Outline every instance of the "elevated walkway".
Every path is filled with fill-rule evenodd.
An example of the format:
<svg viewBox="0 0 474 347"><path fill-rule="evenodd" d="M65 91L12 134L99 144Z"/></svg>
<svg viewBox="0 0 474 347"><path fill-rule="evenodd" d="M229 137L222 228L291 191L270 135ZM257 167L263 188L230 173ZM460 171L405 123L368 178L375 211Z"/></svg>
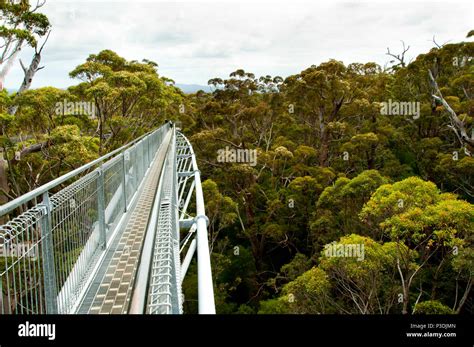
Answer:
<svg viewBox="0 0 474 347"><path fill-rule="evenodd" d="M146 314L183 314L182 281L194 256L197 251L199 313L215 313L214 299L205 210L200 175L192 145L170 122L161 127L110 153L14 200L0 206L0 216L10 221L0 227L0 314ZM190 204L193 196L196 204Z"/></svg>

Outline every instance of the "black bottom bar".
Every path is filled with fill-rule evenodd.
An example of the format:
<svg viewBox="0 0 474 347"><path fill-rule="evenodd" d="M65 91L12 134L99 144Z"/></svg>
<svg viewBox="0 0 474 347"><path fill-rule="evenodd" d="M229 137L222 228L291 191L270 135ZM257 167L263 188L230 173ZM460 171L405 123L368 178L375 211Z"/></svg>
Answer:
<svg viewBox="0 0 474 347"><path fill-rule="evenodd" d="M47 345L68 346L72 345L91 346L155 346L178 347L190 342L194 346L220 345L265 346L300 346L423 346L427 345L444 346L473 346L474 338L474 321L472 316L244 316L140 316L71 315L67 316L0 316L0 347L30 345Z"/></svg>

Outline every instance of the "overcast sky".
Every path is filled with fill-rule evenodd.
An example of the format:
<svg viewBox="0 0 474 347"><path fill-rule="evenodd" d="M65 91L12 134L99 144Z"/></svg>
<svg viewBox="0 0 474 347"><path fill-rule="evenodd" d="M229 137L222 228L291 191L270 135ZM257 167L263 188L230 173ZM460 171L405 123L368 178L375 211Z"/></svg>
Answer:
<svg viewBox="0 0 474 347"><path fill-rule="evenodd" d="M471 2L385 2L354 2L286 1L204 2L188 1L176 3L157 1L82 1L48 0L42 11L51 21L53 28L50 38L44 50L42 63L46 67L35 76L32 88L49 85L62 88L79 82L69 78L68 73L85 60L88 55L109 48L129 60L146 58L158 62L160 74L173 79L178 83L206 85L211 77L225 77L239 67L259 75L279 75L283 77L297 73L313 64L318 64L332 58L348 63L374 61L383 66L390 59L385 55L387 47L399 52L402 39L411 47L407 55L413 57L433 47L432 38L434 34L438 43L463 41L469 30L474 29L474 8ZM6 88L18 88L23 78L18 61L6 81ZM32 51L25 48L21 56L25 63L31 61Z"/></svg>

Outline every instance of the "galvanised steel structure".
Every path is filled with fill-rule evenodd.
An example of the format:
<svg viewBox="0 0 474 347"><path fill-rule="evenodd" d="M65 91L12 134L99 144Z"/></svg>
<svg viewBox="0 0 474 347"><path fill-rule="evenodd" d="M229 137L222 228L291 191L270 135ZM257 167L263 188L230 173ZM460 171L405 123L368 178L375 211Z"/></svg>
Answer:
<svg viewBox="0 0 474 347"><path fill-rule="evenodd" d="M188 233L181 244L179 249L183 250L190 239L192 240L181 267L181 274L184 277L197 247L198 283L198 300L200 313L215 313L215 308L209 248L207 228L208 223L208 219L205 214L205 208L200 173L198 169L195 153L192 146L183 134L177 132L176 140L178 188L177 190L180 209L179 222L182 228L189 228ZM187 211L194 190L195 196L195 202L196 210L194 216L189 215Z"/></svg>
<svg viewBox="0 0 474 347"><path fill-rule="evenodd" d="M194 251L198 248L199 313L215 313L206 220L200 177L192 147L183 135L179 133L169 123L102 157L20 197L0 207L0 217L11 218L9 222L0 226L0 314L74 313L111 241L125 218L145 178L165 137L171 132L172 140L169 145L147 230L141 257L142 261L135 281L130 313L182 313L181 283ZM196 212L193 218L186 213L194 190L196 199ZM190 245L186 257L181 265L180 252L195 233L196 235ZM180 244L180 227L189 229L189 235Z"/></svg>
<svg viewBox="0 0 474 347"><path fill-rule="evenodd" d="M148 313L153 314L182 313L182 301L181 284L194 255L197 251L198 283L198 302L200 314L215 314L215 307L207 229L208 220L206 216L200 174L193 148L184 135L179 132L175 131L170 145L157 192L151 220L144 245L141 264L138 275L137 284L131 306L130 313ZM190 201L195 198L195 210L190 212ZM180 242L180 230L186 236ZM181 255L186 249L186 255L181 263ZM144 280L149 275L148 283Z"/></svg>

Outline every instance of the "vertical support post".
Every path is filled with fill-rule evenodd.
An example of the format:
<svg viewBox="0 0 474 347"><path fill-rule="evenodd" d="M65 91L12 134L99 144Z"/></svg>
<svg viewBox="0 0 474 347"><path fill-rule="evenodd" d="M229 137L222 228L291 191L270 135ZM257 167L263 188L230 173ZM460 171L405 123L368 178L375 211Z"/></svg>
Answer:
<svg viewBox="0 0 474 347"><path fill-rule="evenodd" d="M12 313L9 311L11 311L9 302L8 297L8 291L7 294L4 294L3 289L2 281L0 278L0 314ZM4 302L5 298L6 296L7 301L6 303ZM6 311L5 312L5 307L8 310Z"/></svg>
<svg viewBox="0 0 474 347"><path fill-rule="evenodd" d="M150 145L151 135L148 135L147 138L147 151L148 167L152 166L151 165L151 160Z"/></svg>
<svg viewBox="0 0 474 347"><path fill-rule="evenodd" d="M145 137L142 141L142 159L143 177L145 176L145 173L147 169L146 156L146 139Z"/></svg>
<svg viewBox="0 0 474 347"><path fill-rule="evenodd" d="M126 176L126 168L125 157L125 153L126 152L122 153L122 169L123 173L122 178L122 185L123 189L122 190L124 205L124 212L127 212L128 203L127 198Z"/></svg>
<svg viewBox="0 0 474 347"><path fill-rule="evenodd" d="M98 171L99 174L97 184L97 188L98 210L99 232L99 242L102 249L106 250L106 236L105 213L105 201L104 172L101 166Z"/></svg>
<svg viewBox="0 0 474 347"><path fill-rule="evenodd" d="M193 257L196 250L196 237L194 237L189 247L181 266L181 284L186 274Z"/></svg>
<svg viewBox="0 0 474 347"><path fill-rule="evenodd" d="M144 176L144 162L145 160L143 154L143 140L144 139L140 140L137 150L139 158L138 166L139 168L139 182L141 182L141 181Z"/></svg>
<svg viewBox="0 0 474 347"><path fill-rule="evenodd" d="M44 288L45 292L46 314L58 314L57 290L55 269L54 262L54 248L52 230L51 209L51 205L48 192L43 193L43 199L42 203L44 211L44 214L41 219L42 250L43 256L42 258L43 264Z"/></svg>

